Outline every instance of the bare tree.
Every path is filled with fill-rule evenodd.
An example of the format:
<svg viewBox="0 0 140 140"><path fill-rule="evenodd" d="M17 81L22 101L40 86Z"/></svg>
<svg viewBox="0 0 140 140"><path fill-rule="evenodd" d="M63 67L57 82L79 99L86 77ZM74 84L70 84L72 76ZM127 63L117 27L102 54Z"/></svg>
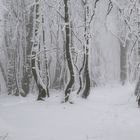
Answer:
<svg viewBox="0 0 140 140"><path fill-rule="evenodd" d="M71 52L70 47L71 49L70 40L70 27L69 12L69 0L64 0L64 5L65 21L65 49L67 65L69 72L69 80L66 87L65 92L65 101L66 103L69 99L70 94L74 83L74 73L72 61L71 54Z"/></svg>
<svg viewBox="0 0 140 140"><path fill-rule="evenodd" d="M41 19L42 21L40 10L41 10L40 7L40 0L35 0L35 8L34 13L35 11L34 18L34 41L32 49L32 57L31 61L32 67L32 72L38 88L39 92L38 99L36 100L44 100L42 99L46 97L46 95L50 96L49 95L47 92L45 84L44 84L40 75L39 70L40 61L38 61L38 57L39 59L38 54L40 45L40 41L41 25Z"/></svg>
<svg viewBox="0 0 140 140"><path fill-rule="evenodd" d="M23 62L24 60L23 64L24 62L23 67L23 71L22 84L22 88L24 92L24 96L25 96L29 93L30 89L30 84L32 75L31 70L31 53L33 42L32 43L33 33L33 25L34 25L33 23L34 19L33 21L34 10L34 6L32 6L29 11L29 15L28 16L28 11L26 14L24 18L28 18L29 16L29 20L26 20L25 23L26 24L24 36L26 39L25 38L26 42L24 44L25 46L23 52L24 50L24 57Z"/></svg>

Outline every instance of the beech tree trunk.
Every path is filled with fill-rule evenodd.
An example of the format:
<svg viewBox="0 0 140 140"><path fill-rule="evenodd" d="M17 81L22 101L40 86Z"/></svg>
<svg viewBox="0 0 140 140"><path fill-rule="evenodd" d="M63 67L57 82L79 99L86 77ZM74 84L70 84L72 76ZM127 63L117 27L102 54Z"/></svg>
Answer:
<svg viewBox="0 0 140 140"><path fill-rule="evenodd" d="M66 37L65 43L65 47L66 59L69 72L69 80L66 87L65 92L65 102L67 102L69 100L69 96L71 92L74 82L75 78L74 80L74 73L71 54L70 50L71 52L70 37L70 26L69 15L69 11L68 0L64 0L64 5L65 9L64 7L65 15L65 39Z"/></svg>
<svg viewBox="0 0 140 140"><path fill-rule="evenodd" d="M31 57L31 53L33 42L31 41L33 36L33 19L34 5L31 9L29 17L29 22L26 26L26 35L27 33L26 40L26 46L27 46L25 50L25 55L26 53L25 58L26 56L23 68L23 73L22 84L22 88L24 92L24 95L21 96L26 96L29 92L30 88L31 76L32 78L31 73L31 60L30 62L31 58L30 60Z"/></svg>
<svg viewBox="0 0 140 140"><path fill-rule="evenodd" d="M35 15L34 19L35 17L34 22L34 41L32 51L32 57L31 62L32 68L32 72L38 88L39 92L39 94L37 100L43 100L43 98L45 98L47 94L46 86L44 84L41 78L39 71L39 65L40 61L38 61L38 56L37 54L39 50L40 44L40 34L41 30L40 32L41 27L40 29L41 25L40 26L41 22L42 18L41 20L40 9L40 0L35 0L36 4L35 5L35 12L34 17Z"/></svg>
<svg viewBox="0 0 140 140"><path fill-rule="evenodd" d="M121 71L120 74L120 78L122 85L124 85L127 79L127 53L128 45L127 47L128 43L126 43L126 46L123 46L122 42L120 42L120 48L121 50L120 61L121 59L120 63L120 67Z"/></svg>
<svg viewBox="0 0 140 140"><path fill-rule="evenodd" d="M7 78L4 67L3 66L0 60L0 67L2 74L3 78L5 82L6 88L7 86Z"/></svg>
<svg viewBox="0 0 140 140"><path fill-rule="evenodd" d="M84 78L83 75L83 71L85 67L86 57L86 53L84 53L82 66L78 72L79 74L79 84L80 84L79 88L77 92L77 94L79 94L83 88L84 83L83 78ZM85 47L83 45L83 50L85 50Z"/></svg>
<svg viewBox="0 0 140 140"><path fill-rule="evenodd" d="M88 0L85 1L85 6L84 11L85 9L84 13L85 11L85 59L84 74L84 87L82 95L83 98L87 98L90 93L90 82L89 67L89 46L90 32L90 25L89 21L90 23L89 15L90 17L89 13L89 9Z"/></svg>
<svg viewBox="0 0 140 140"><path fill-rule="evenodd" d="M49 98L49 85L50 79L48 69L49 71L49 65L47 60L46 51L47 47L46 49L45 39L45 35L44 24L44 17L42 14L42 36L43 40L44 52L44 56L45 66L45 70L46 74L45 72L46 76L46 80L47 78L46 83L47 81L46 88L47 95Z"/></svg>
<svg viewBox="0 0 140 140"><path fill-rule="evenodd" d="M137 13L138 11L137 15L138 15L137 21L138 33L138 55L140 58L140 12L138 9ZM140 106L140 75L136 85L135 92L134 94L137 96L138 106L139 108ZM137 4L138 4L139 7L140 5L140 1L139 0Z"/></svg>

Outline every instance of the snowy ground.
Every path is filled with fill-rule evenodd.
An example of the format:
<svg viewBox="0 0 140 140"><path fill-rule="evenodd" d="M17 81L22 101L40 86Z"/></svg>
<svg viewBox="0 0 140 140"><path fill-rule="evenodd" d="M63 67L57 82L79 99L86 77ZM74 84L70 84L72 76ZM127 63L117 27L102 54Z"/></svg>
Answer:
<svg viewBox="0 0 140 140"><path fill-rule="evenodd" d="M118 86L106 87L93 89L93 91L87 100L79 99L75 100L75 104L70 104L60 103L61 99L57 94L53 94L53 96L45 102L36 102L32 96L26 98L6 96L0 96L0 140L140 140L140 110L137 106L135 99L133 95L133 87L129 85L124 87Z"/></svg>

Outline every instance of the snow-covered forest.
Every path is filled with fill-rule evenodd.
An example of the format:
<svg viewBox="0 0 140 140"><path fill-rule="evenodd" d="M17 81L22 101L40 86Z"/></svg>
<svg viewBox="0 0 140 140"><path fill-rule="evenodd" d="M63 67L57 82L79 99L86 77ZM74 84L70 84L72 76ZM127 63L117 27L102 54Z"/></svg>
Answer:
<svg viewBox="0 0 140 140"><path fill-rule="evenodd" d="M139 131L140 127L140 111L138 107L140 107L140 0L0 0L0 140L140 140L140 135Z"/></svg>

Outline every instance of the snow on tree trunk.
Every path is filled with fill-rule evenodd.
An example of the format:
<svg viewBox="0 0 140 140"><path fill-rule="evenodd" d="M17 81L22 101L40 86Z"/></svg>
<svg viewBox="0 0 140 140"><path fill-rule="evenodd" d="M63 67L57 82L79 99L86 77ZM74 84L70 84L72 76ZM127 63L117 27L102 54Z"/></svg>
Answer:
<svg viewBox="0 0 140 140"><path fill-rule="evenodd" d="M47 50L45 42L45 36L44 23L44 17L42 14L42 36L43 44L42 44L44 47L44 54L45 68L46 82L46 90L48 98L49 96L49 87L50 79L48 69L49 71L49 65L47 60L46 51Z"/></svg>
<svg viewBox="0 0 140 140"><path fill-rule="evenodd" d="M138 43L138 55L140 58L140 1L138 1L137 4L137 30L138 32L137 31ZM138 81L139 82L137 82L135 90L135 94L137 97L138 105L140 108L140 75ZM140 59L139 58L139 60L140 60Z"/></svg>
<svg viewBox="0 0 140 140"><path fill-rule="evenodd" d="M82 66L79 71L78 73L79 75L79 84L80 84L79 88L77 92L77 94L79 94L83 88L83 83L84 85L83 78L83 72L85 65L86 57L86 53L84 53ZM83 48L85 49L84 45Z"/></svg>
<svg viewBox="0 0 140 140"><path fill-rule="evenodd" d="M32 46L33 44L31 40L32 40L33 34L33 18L34 6L33 6L30 11L28 24L26 26L26 41L25 56L25 61L24 59L25 63L24 61L23 71L22 84L22 88L25 94L25 97L29 92L30 88L31 76L31 62L30 60L31 56L31 52Z"/></svg>
<svg viewBox="0 0 140 140"><path fill-rule="evenodd" d="M62 89L63 86L64 88L64 81L63 83L64 79L64 74L62 77L61 74L63 70L64 59L64 55L60 53L60 45L61 47L60 43L61 43L60 41L62 34L60 23L61 21L60 22L61 18L60 15L57 15L57 26L56 39L55 37L56 41L56 49L57 47L56 52L56 65L55 74L53 82L52 87L56 89Z"/></svg>
<svg viewBox="0 0 140 140"><path fill-rule="evenodd" d="M41 33L40 29L41 25L40 26L41 22L40 7L40 0L35 0L35 7L34 22L34 41L32 49L32 57L31 62L32 68L32 72L38 88L39 92L38 99L36 100L43 100L43 98L45 98L47 94L46 86L44 84L41 78L39 71L39 65L40 61L38 61L38 54L37 54L39 50L40 44L40 31Z"/></svg>
<svg viewBox="0 0 140 140"><path fill-rule="evenodd" d="M67 65L69 72L69 80L66 86L65 93L65 101L66 103L69 99L70 94L74 83L75 78L74 80L74 73L71 54L71 50L70 46L71 48L70 41L70 28L69 13L69 0L64 0L64 5L65 19L64 17L65 23L65 40L66 38L65 43L65 49Z"/></svg>
<svg viewBox="0 0 140 140"><path fill-rule="evenodd" d="M82 95L83 98L87 98L90 93L90 82L89 67L89 49L90 43L89 45L90 35L90 20L89 5L88 0L85 1L85 6L84 11L85 9L84 13L85 11L85 22L84 20L85 24L85 36L84 34L85 40L85 59L84 74L84 87Z"/></svg>

